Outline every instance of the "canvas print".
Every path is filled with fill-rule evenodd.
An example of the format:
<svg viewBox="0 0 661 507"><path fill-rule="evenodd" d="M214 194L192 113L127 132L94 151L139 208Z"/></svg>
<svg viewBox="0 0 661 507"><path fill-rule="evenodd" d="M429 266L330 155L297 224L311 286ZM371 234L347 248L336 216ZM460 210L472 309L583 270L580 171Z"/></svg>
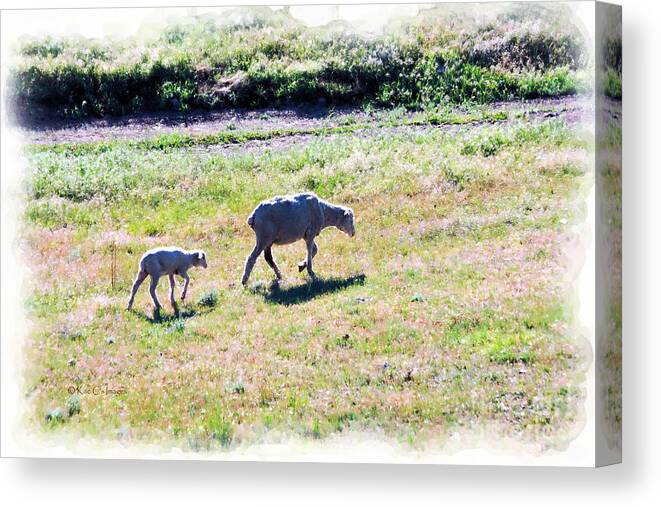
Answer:
<svg viewBox="0 0 661 507"><path fill-rule="evenodd" d="M258 460L600 465L621 460L621 186L622 48L620 8L592 2L511 2L362 5L2 11L3 188L2 365L3 455Z"/></svg>

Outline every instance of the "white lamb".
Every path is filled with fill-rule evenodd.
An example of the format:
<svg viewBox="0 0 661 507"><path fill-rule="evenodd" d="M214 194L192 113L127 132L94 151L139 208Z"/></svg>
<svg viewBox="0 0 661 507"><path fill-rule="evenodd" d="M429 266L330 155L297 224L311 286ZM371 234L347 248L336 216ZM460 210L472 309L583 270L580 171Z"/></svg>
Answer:
<svg viewBox="0 0 661 507"><path fill-rule="evenodd" d="M207 258L205 253L201 250L188 251L175 247L162 247L147 251L142 257L139 264L139 270L133 284L127 310L131 310L137 290L147 276L152 276L149 291L156 309L158 311L161 307L156 294L156 287L161 276L168 275L170 286L170 302L173 308L177 310L174 294L174 274L182 277L185 282L181 297L181 301L185 299L190 279L187 273L188 269L199 266L207 269Z"/></svg>
<svg viewBox="0 0 661 507"><path fill-rule="evenodd" d="M246 260L244 272L241 283L245 286L256 261L263 250L266 261L279 279L283 277L273 257L271 249L272 245L286 245L304 238L307 248L307 258L298 265L300 271L306 268L312 279L316 277L312 265L313 259L318 250L315 240L316 236L325 228L331 226L336 227L351 237L355 234L353 211L349 208L332 204L321 199L313 193L304 193L296 195L276 197L262 202L256 207L247 220L248 225L253 229L256 235L256 245Z"/></svg>

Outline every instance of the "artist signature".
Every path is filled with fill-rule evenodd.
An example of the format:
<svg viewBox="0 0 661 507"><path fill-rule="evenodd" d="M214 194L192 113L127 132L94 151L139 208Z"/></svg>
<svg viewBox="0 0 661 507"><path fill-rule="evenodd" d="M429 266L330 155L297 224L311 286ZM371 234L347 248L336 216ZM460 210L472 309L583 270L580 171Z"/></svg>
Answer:
<svg viewBox="0 0 661 507"><path fill-rule="evenodd" d="M76 394L81 395L108 396L115 396L124 394L128 391L124 386L111 387L108 383L101 385L94 384L86 385L70 385L67 389L68 393L72 395Z"/></svg>

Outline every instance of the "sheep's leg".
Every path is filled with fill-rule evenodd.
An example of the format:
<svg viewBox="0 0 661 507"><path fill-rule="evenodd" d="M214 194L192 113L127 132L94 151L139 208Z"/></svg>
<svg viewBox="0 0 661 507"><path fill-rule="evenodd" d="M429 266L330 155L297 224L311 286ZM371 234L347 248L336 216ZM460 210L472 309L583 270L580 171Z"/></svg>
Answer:
<svg viewBox="0 0 661 507"><path fill-rule="evenodd" d="M251 272L257 259L261 253L264 247L260 242L257 242L253 250L246 259L245 264L244 273L241 281L242 285L246 285L249 278Z"/></svg>
<svg viewBox="0 0 661 507"><path fill-rule="evenodd" d="M127 305L127 310L131 311L134 300L136 294L140 286L145 279L149 275L145 271L139 270L136 277L132 287L130 298Z"/></svg>
<svg viewBox="0 0 661 507"><path fill-rule="evenodd" d="M174 274L169 274L168 279L169 277L169 285L170 289L169 293L170 303L175 313L178 312L178 309L175 298L175 283Z"/></svg>
<svg viewBox="0 0 661 507"><path fill-rule="evenodd" d="M264 256L266 261L275 273L278 280L280 280L282 277L281 273L273 257L272 253L271 246L268 246L264 251Z"/></svg>
<svg viewBox="0 0 661 507"><path fill-rule="evenodd" d="M316 279L316 276L313 270L312 262L317 250L314 240L306 242L307 250L307 254L306 265L309 276L313 279Z"/></svg>
<svg viewBox="0 0 661 507"><path fill-rule="evenodd" d="M182 302L184 300L187 294L187 292L189 284L190 279L188 274L186 273L188 272L182 272L184 273L180 273L180 275L184 280L184 287L182 291L181 298Z"/></svg>
<svg viewBox="0 0 661 507"><path fill-rule="evenodd" d="M156 288L158 283L159 277L157 276L152 275L151 278L150 288L149 289L152 300L155 306L156 310L160 310L161 306L156 293Z"/></svg>
<svg viewBox="0 0 661 507"><path fill-rule="evenodd" d="M307 258L298 264L299 272L303 271L307 266ZM317 254L318 248L316 244L313 240L312 259Z"/></svg>

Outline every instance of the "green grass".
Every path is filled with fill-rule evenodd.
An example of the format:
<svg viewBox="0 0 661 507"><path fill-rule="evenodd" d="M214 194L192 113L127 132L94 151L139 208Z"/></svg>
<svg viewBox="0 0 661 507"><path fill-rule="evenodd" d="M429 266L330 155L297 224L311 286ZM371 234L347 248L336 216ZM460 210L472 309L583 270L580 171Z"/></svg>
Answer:
<svg viewBox="0 0 661 507"><path fill-rule="evenodd" d="M553 147L582 147L584 143L558 122L549 122L531 127L527 125L506 129L488 127L460 137L437 130L421 133L388 134L362 138L322 136L305 147L278 153L267 150L262 154L230 156L201 153L181 149L162 152L137 147L130 141L110 143L107 151L53 149L50 153L40 145L30 156L33 172L26 186L30 196L27 212L31 220L44 226L76 225L87 229L101 222L123 225L133 235L155 236L185 224L192 215L203 221L217 213L218 204L232 211L244 210L253 203L292 185L299 190L309 190L328 195L351 186L356 194L365 196L397 190L413 193L420 191L416 173L391 173L392 166L399 163L398 150L413 150L423 174L441 171L446 182L461 189L471 182L488 183L488 176L482 173L480 157L491 156L508 147L549 145ZM381 152L379 157L363 157L357 161L359 167L346 167L341 163L351 157L357 158L371 152ZM477 156L466 161L463 156Z"/></svg>
<svg viewBox="0 0 661 507"><path fill-rule="evenodd" d="M400 27L388 26L382 36L365 36L340 22L312 29L293 19L285 9L275 13L266 8L242 8L218 20L195 18L165 27L159 35L146 40L136 38L108 41L74 38L45 38L24 40L15 49L7 95L19 113L26 114L45 109L68 117L115 115L148 110L237 107L253 107L322 102L326 104L372 104L390 107L424 108L444 104L485 103L501 100L555 96L576 93L587 86L585 41L573 23L569 9L557 6L539 6L527 9L514 5L491 6L479 18L470 9L442 6L425 10L418 17L402 20Z"/></svg>
<svg viewBox="0 0 661 507"><path fill-rule="evenodd" d="M588 179L588 148L581 134L554 120L537 124L488 125L459 122L455 132L438 129L399 133L374 128L369 136L323 132L307 145L225 156L193 149L188 145L155 150L150 143L114 141L103 150L30 146L26 152L31 169L25 183L27 198L22 233L34 270L28 309L34 327L27 349L26 390L31 393L31 421L50 433L64 429L91 436L177 443L191 450L228 449L283 432L314 440L353 430L373 431L418 447L462 428L487 425L505 434L561 447L578 415L584 359L573 334L570 289L563 281L562 236L582 218L581 193ZM301 244L273 249L286 280L277 285L263 258L258 261L247 290L237 282L255 237L244 221L258 200L277 194L313 189L325 198L354 207L357 235L353 240L332 229L320 235L316 269L321 278L313 282L295 268L305 253ZM123 310L141 253L159 243L206 249L210 268L191 272L190 297L176 318L168 308L155 317L145 288L140 289L133 313ZM113 243L117 259L116 289L112 289L109 276ZM67 388L79 385L84 393L73 399ZM165 302L166 280L159 287Z"/></svg>
<svg viewBox="0 0 661 507"><path fill-rule="evenodd" d="M199 135L177 133L165 134L142 140L120 140L74 143L38 144L28 146L27 150L32 153L62 153L74 155L90 154L100 154L118 147L136 148L143 150L158 150L165 151L187 147L201 146L199 147L227 144L240 144L250 141L266 141L279 138L304 135L325 136L333 134L348 134L376 128L398 127L431 125L435 126L448 125L458 125L482 122L495 122L507 120L508 116L507 112L482 110L477 112L461 114L433 111L409 118L395 118L369 123L354 123L346 125L290 129L275 129L260 131L237 131L233 129L216 133Z"/></svg>

